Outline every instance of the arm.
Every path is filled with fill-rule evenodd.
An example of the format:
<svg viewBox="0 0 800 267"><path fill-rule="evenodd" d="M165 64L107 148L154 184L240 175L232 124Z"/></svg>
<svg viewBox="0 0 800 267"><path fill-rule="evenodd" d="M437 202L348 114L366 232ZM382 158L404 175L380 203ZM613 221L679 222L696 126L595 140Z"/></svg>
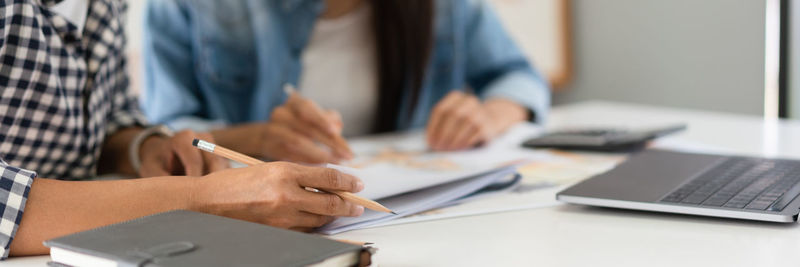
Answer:
<svg viewBox="0 0 800 267"><path fill-rule="evenodd" d="M286 163L269 163L245 168L227 170L201 177L161 177L125 180L101 181L63 181L37 178L31 187L26 206L25 198L19 199L23 206L16 215L22 216L16 236L9 234L13 241L10 246L11 256L47 254L48 249L41 244L45 240L72 233L160 212L178 209L187 209L296 230L309 230L329 222L336 216L357 216L363 213L363 208L345 201L335 195L315 193L304 190L304 186L328 190L342 190L350 192L357 192L363 189L363 183L356 178L331 169L303 166ZM0 203L12 203L5 199L0 199ZM0 232L0 243L4 236L5 232Z"/></svg>
<svg viewBox="0 0 800 267"><path fill-rule="evenodd" d="M542 123L546 119L550 102L550 90L547 84L538 73L530 64L511 38L503 28L498 18L486 1L464 1L467 6L466 51L466 68L468 83L475 91L478 96L485 101L491 99L500 98L515 103L531 112L534 117L529 119Z"/></svg>
<svg viewBox="0 0 800 267"><path fill-rule="evenodd" d="M43 241L60 236L168 210L190 208L191 190L185 190L192 181L193 177L160 177L156 178L107 181L84 181L80 182L55 180L39 178L33 182L23 217L11 249L11 256L48 254L48 249L42 245Z"/></svg>
<svg viewBox="0 0 800 267"><path fill-rule="evenodd" d="M474 90L476 95L455 91L450 93L434 107L427 125L427 140L432 149L439 150L455 150L468 148L488 141L517 123L527 120L542 123L547 115L550 98L548 86L530 66L528 62L504 30L498 19L485 1L459 1L466 14L464 44L465 67L468 85Z"/></svg>

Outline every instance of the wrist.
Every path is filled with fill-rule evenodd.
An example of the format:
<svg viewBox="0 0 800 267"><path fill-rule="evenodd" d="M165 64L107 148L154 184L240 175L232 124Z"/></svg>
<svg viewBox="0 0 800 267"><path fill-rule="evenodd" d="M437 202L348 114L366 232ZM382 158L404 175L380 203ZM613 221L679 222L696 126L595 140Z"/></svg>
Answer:
<svg viewBox="0 0 800 267"><path fill-rule="evenodd" d="M139 170L141 166L143 155L151 151L156 151L162 146L151 147L153 146L145 146L145 143L152 145L154 141L163 141L165 137L169 137L173 135L172 131L167 127L163 125L159 125L142 130L136 134L129 144L128 152L129 154L129 161L132 169L135 174L139 174Z"/></svg>
<svg viewBox="0 0 800 267"><path fill-rule="evenodd" d="M509 127L515 124L526 120L528 115L527 109L524 107L512 101L500 98L493 98L485 101L483 105L492 121L495 125L496 132L503 132Z"/></svg>
<svg viewBox="0 0 800 267"><path fill-rule="evenodd" d="M186 203L185 203L188 210L200 212L205 212L206 201L207 199L205 192L206 184L206 177L189 177L188 186L188 190L184 190L187 192Z"/></svg>
<svg viewBox="0 0 800 267"><path fill-rule="evenodd" d="M166 137L158 135L151 135L143 140L138 148L139 152L139 160L142 161L150 155L148 154L154 153L160 148L164 147L164 143L168 140Z"/></svg>

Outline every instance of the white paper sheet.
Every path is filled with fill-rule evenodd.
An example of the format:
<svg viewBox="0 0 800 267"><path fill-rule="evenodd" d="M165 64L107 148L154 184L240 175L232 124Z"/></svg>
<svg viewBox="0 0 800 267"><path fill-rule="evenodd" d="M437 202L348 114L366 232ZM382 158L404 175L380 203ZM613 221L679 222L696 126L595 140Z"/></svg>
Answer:
<svg viewBox="0 0 800 267"><path fill-rule="evenodd" d="M371 225L399 218L441 206L452 201L465 196L499 180L515 174L515 169L513 166L504 168L486 175L481 175L431 187L379 200L382 204L398 213L397 215L390 214L368 210L360 217L341 217L317 230L321 234L334 234L346 231L367 227Z"/></svg>

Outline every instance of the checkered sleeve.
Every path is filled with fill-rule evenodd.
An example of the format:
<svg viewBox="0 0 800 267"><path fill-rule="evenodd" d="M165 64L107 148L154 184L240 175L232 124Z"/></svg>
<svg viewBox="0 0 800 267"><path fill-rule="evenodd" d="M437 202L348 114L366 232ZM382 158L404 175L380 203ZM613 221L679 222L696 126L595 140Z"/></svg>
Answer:
<svg viewBox="0 0 800 267"><path fill-rule="evenodd" d="M113 134L118 130L129 127L138 126L146 126L147 124L146 120L138 105L139 102L137 96L128 87L127 82L127 78L125 78L124 85L120 85L119 90L123 92L113 95L113 111L109 115L110 117L106 126L106 132L109 134ZM124 72L117 75L127 75Z"/></svg>
<svg viewBox="0 0 800 267"><path fill-rule="evenodd" d="M0 160L0 260L4 260L8 257L10 245L19 226L25 205L33 180L36 176L36 173L7 165L1 158Z"/></svg>
<svg viewBox="0 0 800 267"><path fill-rule="evenodd" d="M112 12L111 20L115 20L116 24L120 26L113 35L88 36L95 42L112 48L108 50L96 51L89 61L90 69L94 66L100 65L100 62L106 62L110 66L114 66L108 75L113 77L111 86L112 94L112 110L109 114L110 117L106 126L106 133L113 134L118 130L123 128L135 126L146 126L147 124L145 117L140 109L137 94L130 85L128 70L127 58L124 53L127 41L125 37L124 29L127 7L127 1L119 1L115 7L101 5L97 6L95 12L89 14L88 22L96 21L101 22L109 19L108 14ZM113 54L114 56L108 57Z"/></svg>

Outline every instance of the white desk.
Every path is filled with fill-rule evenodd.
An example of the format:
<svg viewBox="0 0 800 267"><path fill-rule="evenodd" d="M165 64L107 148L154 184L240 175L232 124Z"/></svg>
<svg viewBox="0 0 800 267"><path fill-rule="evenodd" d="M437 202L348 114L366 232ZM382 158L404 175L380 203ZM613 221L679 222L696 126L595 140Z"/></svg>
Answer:
<svg viewBox="0 0 800 267"><path fill-rule="evenodd" d="M360 230L341 234L335 237L376 242L380 249L375 259L382 266L618 266L800 266L800 228L795 224L788 225L674 215L561 205L553 207ZM689 122L689 131L671 138L726 148L735 153L800 158L800 122L764 122L758 117L663 108L606 102L586 102L555 108L548 127L582 126L586 125L655 126L676 122ZM4 266L42 266L49 257L15 258L1 264Z"/></svg>

